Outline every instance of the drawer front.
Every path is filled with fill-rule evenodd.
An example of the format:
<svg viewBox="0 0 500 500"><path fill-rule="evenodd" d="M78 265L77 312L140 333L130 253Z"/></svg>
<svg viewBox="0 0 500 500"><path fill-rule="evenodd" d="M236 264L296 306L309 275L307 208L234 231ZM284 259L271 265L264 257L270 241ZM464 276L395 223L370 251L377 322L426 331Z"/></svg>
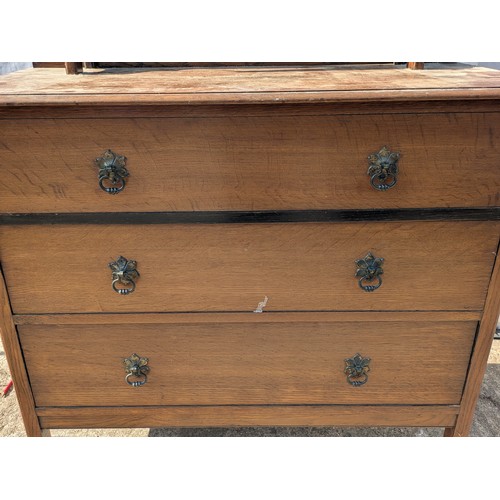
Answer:
<svg viewBox="0 0 500 500"><path fill-rule="evenodd" d="M264 404L459 404L476 326L476 322L419 322L331 323L313 322L267 323L250 321L245 323L98 325L34 325L17 327L37 406L114 406ZM147 360L148 371L138 376L128 376L123 360L134 354ZM356 353L365 360L362 374L348 378L347 366L354 366ZM127 383L144 383L135 388Z"/></svg>
<svg viewBox="0 0 500 500"><path fill-rule="evenodd" d="M500 222L374 222L341 224L318 223L306 224L251 224L110 226L106 225L0 226L0 255L14 313L111 312L254 311L264 301L266 311L346 310L482 310L499 238ZM135 262L139 277L133 275L126 286L115 281L115 286L135 290L127 295L118 294L111 285L116 279L108 265L120 256ZM355 263L370 254L384 260L380 268L384 272L370 281L363 278L363 263ZM380 284L379 288L370 292L363 288Z"/></svg>
<svg viewBox="0 0 500 500"><path fill-rule="evenodd" d="M2 172L0 187L0 212L11 213L51 212L87 212L257 210L452 207L494 206L499 204L500 114L430 113L338 116L250 116L173 118L0 120L0 165ZM112 196L99 187L98 168L94 162L108 149L126 158L126 185L122 191ZM368 156L379 152L385 146L399 155L397 183L385 191L372 188Z"/></svg>

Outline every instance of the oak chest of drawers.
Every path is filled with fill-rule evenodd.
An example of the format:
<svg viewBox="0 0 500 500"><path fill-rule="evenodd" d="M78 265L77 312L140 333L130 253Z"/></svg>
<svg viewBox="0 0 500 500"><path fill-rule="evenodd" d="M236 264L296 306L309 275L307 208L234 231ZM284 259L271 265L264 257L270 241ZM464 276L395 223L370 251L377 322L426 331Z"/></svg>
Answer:
<svg viewBox="0 0 500 500"><path fill-rule="evenodd" d="M468 435L500 308L499 245L500 129L500 73L493 70L448 68L419 71L393 69L281 68L190 68L162 71L92 70L70 76L57 69L25 70L0 79L0 189L1 333L28 435L50 428L278 425L337 426L443 426L446 435Z"/></svg>

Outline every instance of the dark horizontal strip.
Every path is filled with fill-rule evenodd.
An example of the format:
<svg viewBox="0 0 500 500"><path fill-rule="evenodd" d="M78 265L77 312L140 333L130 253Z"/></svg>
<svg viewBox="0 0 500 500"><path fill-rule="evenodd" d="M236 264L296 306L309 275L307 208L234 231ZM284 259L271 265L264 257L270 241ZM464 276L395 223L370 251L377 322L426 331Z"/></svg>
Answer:
<svg viewBox="0 0 500 500"><path fill-rule="evenodd" d="M425 221L456 220L500 220L500 207L489 207L485 208L448 208L404 209L350 210L293 210L271 211L232 211L168 212L78 213L43 213L21 214L0 214L0 224L18 225L27 224L184 224L245 223L277 223L322 222L390 221L421 220Z"/></svg>

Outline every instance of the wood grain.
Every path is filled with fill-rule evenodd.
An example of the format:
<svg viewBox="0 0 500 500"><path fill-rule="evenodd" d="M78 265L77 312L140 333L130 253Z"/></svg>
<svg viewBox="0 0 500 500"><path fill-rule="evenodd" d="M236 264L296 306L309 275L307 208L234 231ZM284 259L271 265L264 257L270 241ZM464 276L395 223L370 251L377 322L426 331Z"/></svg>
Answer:
<svg viewBox="0 0 500 500"><path fill-rule="evenodd" d="M500 205L500 176L498 166L500 154L500 114L490 113L450 114L415 114L347 116L253 117L117 119L29 120L0 121L0 166L3 174L0 189L0 213L53 212L103 212L235 210L354 209L439 207L484 207ZM130 173L125 190L114 197L104 192L98 187L98 169L94 161L108 149L127 157L127 167ZM384 193L374 189L367 174L368 155L378 152L384 145L400 153L398 185Z"/></svg>
<svg viewBox="0 0 500 500"><path fill-rule="evenodd" d="M482 319L479 328L470 364L459 415L455 426L446 430L445 436L466 436L469 434L481 388L494 335L500 313L500 258L497 256L487 296Z"/></svg>
<svg viewBox="0 0 500 500"><path fill-rule="evenodd" d="M315 311L482 310L499 237L500 222L396 222L329 224L242 224L123 226L118 229L112 225L0 226L0 253L15 314L39 313L130 312L252 312L267 295L266 311ZM135 292L125 297L116 293L111 288L112 276L107 264L121 256L135 260L140 274ZM372 294L361 290L355 277L355 261L365 257L368 252L385 259L382 286Z"/></svg>
<svg viewBox="0 0 500 500"><path fill-rule="evenodd" d="M372 323L369 327L364 323L309 323L169 325L87 325L82 327L61 325L42 325L18 326L19 334L37 406L130 406L169 405L275 404L458 404L460 400L477 322L431 323L426 321L412 324L405 322ZM125 373L122 361L134 353L149 358L150 371L147 383L141 387L130 387L124 380ZM346 381L344 360L357 354L371 358L369 378L365 385L355 388Z"/></svg>
<svg viewBox="0 0 500 500"><path fill-rule="evenodd" d="M331 406L327 405L312 406L206 406L142 407L38 408L37 412L43 427L52 429L79 428L191 427L278 426L400 426L409 427L413 426L438 427L450 426L454 424L458 408L454 406Z"/></svg>
<svg viewBox="0 0 500 500"><path fill-rule="evenodd" d="M316 116L386 114L403 114L466 113L500 113L500 99L466 100L400 101L387 102L379 101L323 103L305 103L253 104L211 105L150 105L146 106L134 104L124 105L103 104L99 106L81 104L76 107L70 104L50 106L12 105L0 108L0 119L42 119L109 118L165 118L251 116Z"/></svg>
<svg viewBox="0 0 500 500"><path fill-rule="evenodd" d="M0 78L0 214L66 214L66 224L16 227L0 227L0 255L12 305L0 281L0 325L28 433L40 436L40 428L193 425L386 425L445 426L447 436L468 434L500 308L500 263L490 276L498 250L500 223L475 221L380 222L372 210L435 209L480 209L486 218L499 206L500 72L483 68L376 69L319 67L171 68L160 70L87 70L82 74L66 76L63 69L24 70ZM247 211L310 210L364 210L368 221L292 221L209 225L165 224L152 214ZM127 156L131 175L125 191L114 198L98 190L94 159L109 148ZM384 145L401 153L399 181L394 189L382 194L369 187L366 157ZM112 292L108 262L122 255L138 261L141 275L134 294L124 297ZM369 251L385 258L382 288L371 294L361 291L354 276L355 262ZM135 352L150 358L151 374L144 388L127 387L121 360ZM345 358L358 352L372 358L368 384L357 389L349 385L343 372ZM79 213L114 218L95 225L82 224ZM151 218L156 224L126 220L128 212ZM252 313L265 295L270 299L263 314Z"/></svg>
<svg viewBox="0 0 500 500"><path fill-rule="evenodd" d="M362 311L348 312L344 311L328 312L269 312L265 311L261 313L248 312L238 313L223 312L207 313L127 313L77 314L51 314L13 315L15 325L96 325L124 323L129 324L181 324L226 323L244 323L257 324L262 323L317 322L329 323L334 322L366 322L421 321L423 316L421 312L396 311L391 313L375 311L370 312ZM426 321L444 322L455 321L480 321L481 311L426 311L425 316Z"/></svg>
<svg viewBox="0 0 500 500"><path fill-rule="evenodd" d="M428 71L414 71L410 69L341 69L329 67L308 68L192 68L155 70L143 69L88 70L74 78L68 78L64 70L45 68L30 69L9 74L0 79L0 105L52 105L70 102L74 104L133 103L152 104L239 103L314 102L415 100L500 98L500 71L483 68L439 69Z"/></svg>
<svg viewBox="0 0 500 500"><path fill-rule="evenodd" d="M34 400L19 341L16 329L12 319L12 314L9 302L8 294L2 273L0 268L0 334L11 376L14 383L15 390L18 401L21 414L27 435L35 437L41 436L41 431L39 422L35 410Z"/></svg>

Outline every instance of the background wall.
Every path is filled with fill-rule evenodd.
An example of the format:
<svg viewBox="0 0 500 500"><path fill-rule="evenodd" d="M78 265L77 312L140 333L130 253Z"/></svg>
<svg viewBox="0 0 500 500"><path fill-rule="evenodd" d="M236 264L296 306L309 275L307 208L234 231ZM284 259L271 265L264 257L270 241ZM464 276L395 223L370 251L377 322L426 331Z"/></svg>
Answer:
<svg viewBox="0 0 500 500"><path fill-rule="evenodd" d="M0 75L27 68L32 67L32 63L30 62L0 62Z"/></svg>

